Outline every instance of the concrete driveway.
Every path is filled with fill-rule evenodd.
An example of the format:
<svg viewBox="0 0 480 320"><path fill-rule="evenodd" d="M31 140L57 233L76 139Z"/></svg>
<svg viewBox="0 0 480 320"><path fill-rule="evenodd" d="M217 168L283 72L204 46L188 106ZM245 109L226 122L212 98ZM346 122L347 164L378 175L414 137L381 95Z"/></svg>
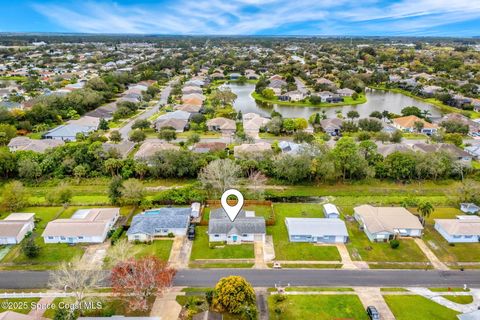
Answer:
<svg viewBox="0 0 480 320"><path fill-rule="evenodd" d="M380 292L380 288L374 287L359 287L354 289L361 301L365 309L369 306L373 306L377 309L380 314L380 319L385 320L396 320L393 314L389 308Z"/></svg>

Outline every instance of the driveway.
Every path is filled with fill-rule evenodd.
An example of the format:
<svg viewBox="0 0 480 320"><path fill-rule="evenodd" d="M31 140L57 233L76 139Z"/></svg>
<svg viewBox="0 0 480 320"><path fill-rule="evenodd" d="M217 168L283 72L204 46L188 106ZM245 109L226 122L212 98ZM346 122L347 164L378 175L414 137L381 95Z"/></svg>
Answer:
<svg viewBox="0 0 480 320"><path fill-rule="evenodd" d="M253 268L258 269L265 269L268 267L267 266L264 259L264 242L260 240L255 240L254 243L255 263Z"/></svg>
<svg viewBox="0 0 480 320"><path fill-rule="evenodd" d="M184 269L188 268L193 242L189 240L184 236L178 236L174 238L174 240L169 259L169 263L173 268L178 269Z"/></svg>
<svg viewBox="0 0 480 320"><path fill-rule="evenodd" d="M431 263L434 268L438 270L442 270L445 271L450 269L444 264L438 258L425 243L422 239L416 238L414 240L415 242L425 255Z"/></svg>
<svg viewBox="0 0 480 320"><path fill-rule="evenodd" d="M87 248L82 258L83 265L85 265L92 269L96 269L101 270L103 266L104 259L106 255L107 251L110 246L110 242L108 241L101 244L92 245Z"/></svg>
<svg viewBox="0 0 480 320"><path fill-rule="evenodd" d="M379 288L371 287L359 287L354 289L361 301L365 309L369 306L375 306L380 314L380 319L385 320L395 320L395 318L382 296Z"/></svg>

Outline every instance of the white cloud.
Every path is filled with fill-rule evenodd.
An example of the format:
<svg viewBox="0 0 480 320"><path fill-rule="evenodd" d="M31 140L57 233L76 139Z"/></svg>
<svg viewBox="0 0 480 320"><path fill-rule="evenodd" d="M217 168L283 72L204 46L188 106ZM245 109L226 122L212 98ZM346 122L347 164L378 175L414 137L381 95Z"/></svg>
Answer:
<svg viewBox="0 0 480 320"><path fill-rule="evenodd" d="M56 4L35 4L34 8L55 23L68 30L77 32L114 33L200 34L244 34L275 33L298 34L302 33L319 34L358 34L374 30L379 27L386 32L399 33L419 32L423 28L427 34L431 28L467 20L480 19L480 0L402 0L393 4L389 1L385 4L377 0L365 0L360 3L355 0L253 0L170 0L162 4L124 5L112 2L96 2L90 1ZM309 23L319 28L308 27Z"/></svg>

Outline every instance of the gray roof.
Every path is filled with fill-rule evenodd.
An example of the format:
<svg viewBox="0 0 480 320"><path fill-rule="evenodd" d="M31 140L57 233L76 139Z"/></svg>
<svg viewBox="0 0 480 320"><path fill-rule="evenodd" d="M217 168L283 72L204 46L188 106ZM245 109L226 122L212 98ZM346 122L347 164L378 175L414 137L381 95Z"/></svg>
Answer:
<svg viewBox="0 0 480 320"><path fill-rule="evenodd" d="M167 113L157 118L157 122L162 120L169 119L176 119L189 120L191 113L185 111L177 110L176 111L170 112Z"/></svg>
<svg viewBox="0 0 480 320"><path fill-rule="evenodd" d="M468 313L464 313L459 315L457 315L458 319L463 320L476 320L480 319L480 310L476 310Z"/></svg>
<svg viewBox="0 0 480 320"><path fill-rule="evenodd" d="M190 220L191 208L161 208L157 209L149 210L141 214L134 216L130 227L126 235L137 234L146 234L153 235L158 233L154 230L164 228L187 228Z"/></svg>
<svg viewBox="0 0 480 320"><path fill-rule="evenodd" d="M285 220L289 234L292 235L305 235L317 237L330 236L348 236L348 232L345 225L344 221L339 219L319 218L286 218Z"/></svg>
<svg viewBox="0 0 480 320"><path fill-rule="evenodd" d="M221 209L212 210L210 214L209 227L208 233L211 234L266 234L266 228L265 219L262 217L246 217L245 211L241 210L233 222L229 219L224 209L220 208Z"/></svg>
<svg viewBox="0 0 480 320"><path fill-rule="evenodd" d="M62 125L55 128L49 131L43 136L48 137L62 137L71 138L75 139L77 133L82 133L86 134L90 132L95 130L95 129L89 126L85 126L72 124L68 124L66 125Z"/></svg>

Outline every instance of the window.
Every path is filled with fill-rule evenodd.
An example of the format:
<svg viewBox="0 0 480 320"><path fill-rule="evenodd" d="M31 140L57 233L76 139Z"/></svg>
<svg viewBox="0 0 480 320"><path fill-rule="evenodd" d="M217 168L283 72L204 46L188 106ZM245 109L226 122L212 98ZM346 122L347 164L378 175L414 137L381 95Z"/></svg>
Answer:
<svg viewBox="0 0 480 320"><path fill-rule="evenodd" d="M166 233L170 230L167 229L163 229L163 232Z"/></svg>
<svg viewBox="0 0 480 320"><path fill-rule="evenodd" d="M214 237L219 237L219 235L217 234L215 234Z"/></svg>
<svg viewBox="0 0 480 320"><path fill-rule="evenodd" d="M48 239L53 240L55 238L52 236L48 236Z"/></svg>
<svg viewBox="0 0 480 320"><path fill-rule="evenodd" d="M249 235L247 234L242 234L242 237L247 237Z"/></svg>
<svg viewBox="0 0 480 320"><path fill-rule="evenodd" d="M139 235L135 235L134 238L135 240L139 240L140 238L140 236Z"/></svg>
<svg viewBox="0 0 480 320"><path fill-rule="evenodd" d="M60 238L61 240L65 240L66 238L62 236Z"/></svg>
<svg viewBox="0 0 480 320"><path fill-rule="evenodd" d="M472 235L466 235L465 238L472 238L474 236Z"/></svg>
<svg viewBox="0 0 480 320"><path fill-rule="evenodd" d="M79 236L78 238L79 240L83 240L85 238L83 236Z"/></svg>

